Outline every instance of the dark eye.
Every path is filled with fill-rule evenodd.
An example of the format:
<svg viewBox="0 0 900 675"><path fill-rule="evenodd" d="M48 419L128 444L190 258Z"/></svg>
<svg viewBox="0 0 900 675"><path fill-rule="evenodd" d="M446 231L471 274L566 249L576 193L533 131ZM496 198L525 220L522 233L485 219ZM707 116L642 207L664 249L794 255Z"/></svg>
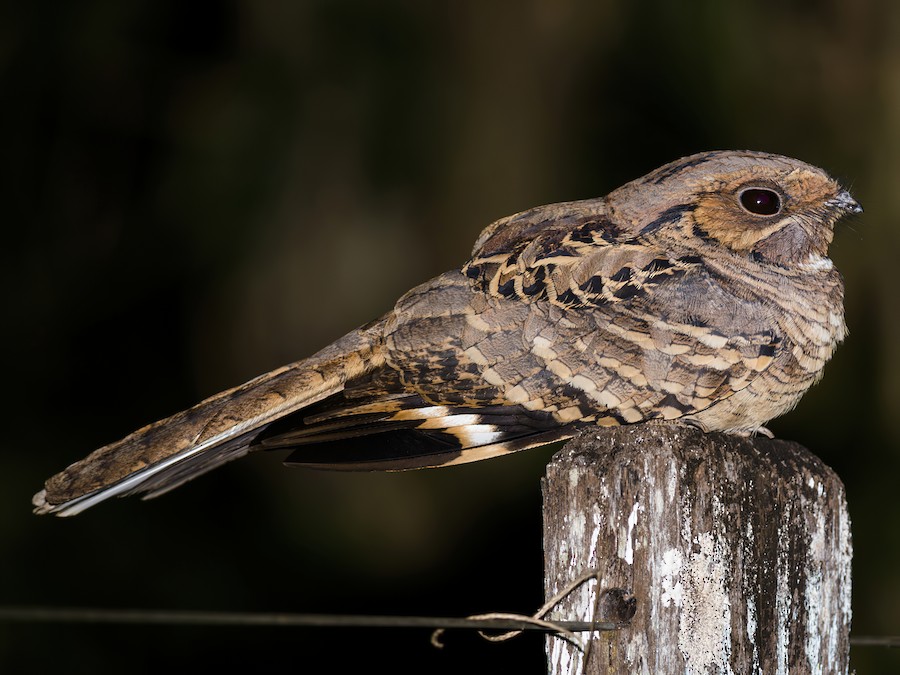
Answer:
<svg viewBox="0 0 900 675"><path fill-rule="evenodd" d="M740 202L744 209L754 214L764 216L769 216L777 214L781 209L781 199L778 193L773 190L761 188L749 188L742 191L739 196Z"/></svg>

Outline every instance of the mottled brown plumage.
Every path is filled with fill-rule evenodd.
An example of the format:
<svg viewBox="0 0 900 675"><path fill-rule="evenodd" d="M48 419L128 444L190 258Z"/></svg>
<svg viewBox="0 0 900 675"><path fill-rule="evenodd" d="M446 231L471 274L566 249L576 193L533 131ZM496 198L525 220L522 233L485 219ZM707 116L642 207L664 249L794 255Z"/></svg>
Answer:
<svg viewBox="0 0 900 675"><path fill-rule="evenodd" d="M838 217L861 209L848 193L821 170L790 158L755 152L709 152L677 160L601 198L542 206L494 222L478 238L471 259L460 269L442 275L408 292L387 315L339 340L316 355L267 374L100 449L48 480L34 500L37 513L74 514L110 496L137 493L152 497L253 449L294 449L288 463L348 469L405 469L471 461L568 438L583 426L680 420L708 430L755 433L769 420L791 409L820 375L845 333L842 279L826 255Z"/></svg>

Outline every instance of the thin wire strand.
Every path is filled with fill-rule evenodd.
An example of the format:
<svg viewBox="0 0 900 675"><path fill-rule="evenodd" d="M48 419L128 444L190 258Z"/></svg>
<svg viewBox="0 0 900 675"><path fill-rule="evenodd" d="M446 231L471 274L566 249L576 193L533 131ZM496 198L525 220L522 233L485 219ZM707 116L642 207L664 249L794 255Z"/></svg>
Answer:
<svg viewBox="0 0 900 675"><path fill-rule="evenodd" d="M455 617L349 615L277 613L268 613L117 609L7 606L0 608L0 622L13 623L110 624L193 626L326 627L453 629L475 630L532 631L548 633L558 632L560 628L573 633L618 630L621 624L608 622L570 621L559 620L548 624L502 615L488 615L483 618L473 617L461 618ZM850 645L857 647L873 647L900 648L900 636L859 635L850 637Z"/></svg>
<svg viewBox="0 0 900 675"><path fill-rule="evenodd" d="M850 636L850 644L857 647L864 646L872 646L894 648L900 648L900 636L876 636L860 635L860 636Z"/></svg>
<svg viewBox="0 0 900 675"><path fill-rule="evenodd" d="M517 618L511 615L460 618L456 617L353 615L229 612L81 608L43 607L0 607L0 622L19 623L118 624L220 626L305 627L416 628L434 628L492 630L533 630L551 633L560 628L573 632L584 632L594 629L615 631L620 625L608 622L562 621L552 623L558 628L535 624L531 617Z"/></svg>

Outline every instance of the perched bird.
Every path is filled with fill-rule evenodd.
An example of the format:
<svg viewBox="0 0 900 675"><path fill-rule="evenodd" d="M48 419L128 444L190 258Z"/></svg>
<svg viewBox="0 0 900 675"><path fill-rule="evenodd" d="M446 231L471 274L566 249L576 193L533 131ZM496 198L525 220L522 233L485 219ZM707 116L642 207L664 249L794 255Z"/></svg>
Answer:
<svg viewBox="0 0 900 675"><path fill-rule="evenodd" d="M717 151L681 158L600 198L537 207L494 222L480 234L468 263L411 290L383 317L356 330L308 358L263 375L107 445L50 478L34 499L36 513L75 514L111 496L139 494L152 498L252 450L292 449L287 464L356 470L396 470L454 464L487 458L571 437L582 427L678 420L709 430L748 434L760 432L767 421L790 410L817 379L845 333L842 278L826 255L837 219L862 210L855 200L822 170L791 158L758 152Z"/></svg>

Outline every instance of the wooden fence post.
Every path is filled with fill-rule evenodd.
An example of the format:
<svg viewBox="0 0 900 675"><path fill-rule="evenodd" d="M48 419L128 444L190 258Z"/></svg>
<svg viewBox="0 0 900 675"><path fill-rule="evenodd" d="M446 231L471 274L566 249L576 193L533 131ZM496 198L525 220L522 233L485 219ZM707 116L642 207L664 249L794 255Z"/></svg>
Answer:
<svg viewBox="0 0 900 675"><path fill-rule="evenodd" d="M601 620L618 618L593 615L595 606L612 606L600 601L613 596L606 591L622 588L634 598L631 625L616 631L591 634L585 655L564 639L548 637L549 673L622 674L716 673L759 674L848 673L849 658L851 555L850 525L843 486L834 472L803 447L787 441L704 433L684 426L643 425L585 432L567 444L549 463L544 484L545 595L549 598L584 571L598 567L600 582L583 585L555 608L548 619Z"/></svg>

